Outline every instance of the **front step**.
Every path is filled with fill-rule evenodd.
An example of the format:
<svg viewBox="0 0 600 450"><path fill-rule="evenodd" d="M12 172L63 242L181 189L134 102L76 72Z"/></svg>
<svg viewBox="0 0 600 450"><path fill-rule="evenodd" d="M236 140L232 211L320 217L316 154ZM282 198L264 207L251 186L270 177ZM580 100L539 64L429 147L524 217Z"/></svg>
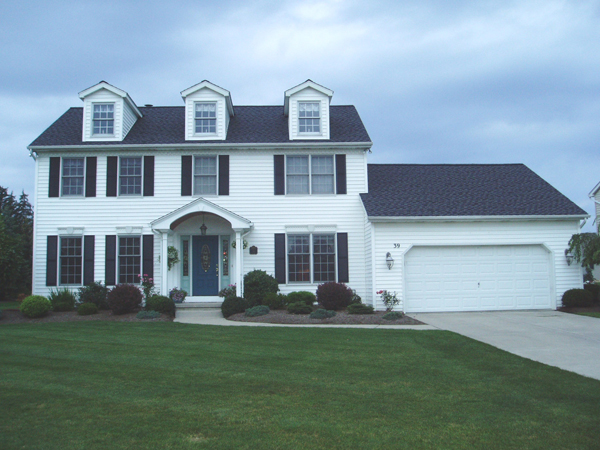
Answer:
<svg viewBox="0 0 600 450"><path fill-rule="evenodd" d="M207 308L220 308L222 303L222 302L186 302L182 303L176 303L176 309L186 309Z"/></svg>

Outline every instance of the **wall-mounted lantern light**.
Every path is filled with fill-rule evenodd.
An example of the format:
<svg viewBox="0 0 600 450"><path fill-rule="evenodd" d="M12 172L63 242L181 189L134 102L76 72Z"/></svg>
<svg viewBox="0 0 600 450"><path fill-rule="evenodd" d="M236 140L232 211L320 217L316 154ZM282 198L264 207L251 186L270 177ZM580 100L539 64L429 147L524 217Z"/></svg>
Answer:
<svg viewBox="0 0 600 450"><path fill-rule="evenodd" d="M201 232L201 235L206 235L207 229L207 227L204 222L204 212L203 214L203 222L200 228Z"/></svg>
<svg viewBox="0 0 600 450"><path fill-rule="evenodd" d="M386 263L389 270L391 270L394 264L394 260L390 252L387 252L386 257Z"/></svg>
<svg viewBox="0 0 600 450"><path fill-rule="evenodd" d="M570 253L568 249L566 249L564 253L565 253L565 257L568 265L570 266L572 263L574 259L574 256Z"/></svg>

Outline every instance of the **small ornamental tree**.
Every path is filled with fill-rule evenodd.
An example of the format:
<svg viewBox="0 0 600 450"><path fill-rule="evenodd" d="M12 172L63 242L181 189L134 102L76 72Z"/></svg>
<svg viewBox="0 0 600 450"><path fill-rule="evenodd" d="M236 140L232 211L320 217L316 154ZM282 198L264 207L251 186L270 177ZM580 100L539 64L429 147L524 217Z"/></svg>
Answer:
<svg viewBox="0 0 600 450"><path fill-rule="evenodd" d="M331 310L339 310L347 307L351 303L353 296L353 291L343 283L328 282L318 286L316 296L317 301L324 309Z"/></svg>
<svg viewBox="0 0 600 450"><path fill-rule="evenodd" d="M595 233L583 233L579 234L575 234L570 238L568 251L573 255L574 260L579 263L585 268L586 272L584 277L586 281L592 281L593 279L592 271L596 265L600 265L600 235Z"/></svg>

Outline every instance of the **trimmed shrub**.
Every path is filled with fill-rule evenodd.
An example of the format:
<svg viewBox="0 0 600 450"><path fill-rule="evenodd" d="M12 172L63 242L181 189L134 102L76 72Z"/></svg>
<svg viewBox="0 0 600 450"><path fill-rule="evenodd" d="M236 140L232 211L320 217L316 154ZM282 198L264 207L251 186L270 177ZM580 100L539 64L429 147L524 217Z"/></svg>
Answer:
<svg viewBox="0 0 600 450"><path fill-rule="evenodd" d="M309 317L312 319L325 319L333 317L336 315L336 312L331 310L326 310L321 308L311 312Z"/></svg>
<svg viewBox="0 0 600 450"><path fill-rule="evenodd" d="M311 307L315 302L317 297L312 292L306 291L295 291L287 294L288 299L288 303L292 303L303 302Z"/></svg>
<svg viewBox="0 0 600 450"><path fill-rule="evenodd" d="M45 297L37 295L31 295L33 296L26 297L21 304L20 309L22 314L29 318L33 318L42 317L46 315L50 310L52 306L51 302Z"/></svg>
<svg viewBox="0 0 600 450"><path fill-rule="evenodd" d="M175 315L175 305L174 301L170 298L165 296L156 295L149 298L146 301L145 309L148 311L158 311L156 312L167 314L174 317Z"/></svg>
<svg viewBox="0 0 600 450"><path fill-rule="evenodd" d="M251 308L246 309L245 314L246 317L254 317L266 315L270 313L270 310L268 306L264 305L258 305Z"/></svg>
<svg viewBox="0 0 600 450"><path fill-rule="evenodd" d="M312 311L312 307L303 302L297 302L295 303L290 303L287 307L287 311L292 314L310 314Z"/></svg>
<svg viewBox="0 0 600 450"><path fill-rule="evenodd" d="M594 303L600 303L600 285L598 284L592 283L590 284L586 284L584 285L584 289L592 293Z"/></svg>
<svg viewBox="0 0 600 450"><path fill-rule="evenodd" d="M316 298L319 304L328 310L339 310L347 307L352 300L353 294L352 290L343 283L329 282L318 286Z"/></svg>
<svg viewBox="0 0 600 450"><path fill-rule="evenodd" d="M115 315L119 315L132 312L141 307L143 296L141 292L137 286L129 284L119 284L109 291L107 298L107 302L109 307Z"/></svg>
<svg viewBox="0 0 600 450"><path fill-rule="evenodd" d="M390 321L397 320L398 320L404 317L404 314L401 312L397 311L393 311L387 313L382 316L382 319Z"/></svg>
<svg viewBox="0 0 600 450"><path fill-rule="evenodd" d="M571 289L566 291L563 295L562 299L562 303L564 307L585 307L592 306L594 301L593 294L585 289Z"/></svg>
<svg viewBox="0 0 600 450"><path fill-rule="evenodd" d="M373 306L360 303L353 303L348 306L347 309L348 314L359 315L369 314L373 314L374 310Z"/></svg>
<svg viewBox="0 0 600 450"><path fill-rule="evenodd" d="M261 302L266 295L271 292L276 294L279 290L278 283L274 277L261 270L254 270L247 273L244 277L244 297L246 300L249 308L250 307L261 304Z"/></svg>
<svg viewBox="0 0 600 450"><path fill-rule="evenodd" d="M269 292L263 299L262 304L268 306L272 310L278 310L285 309L286 305L289 303L288 296L280 293L275 293Z"/></svg>
<svg viewBox="0 0 600 450"><path fill-rule="evenodd" d="M161 313L157 311L141 311L137 313L136 318L139 319L155 319L159 317L160 317Z"/></svg>
<svg viewBox="0 0 600 450"><path fill-rule="evenodd" d="M247 302L244 298L238 297L226 297L221 306L221 310L224 317L226 318L234 314L245 312L245 311L249 306Z"/></svg>
<svg viewBox="0 0 600 450"><path fill-rule="evenodd" d="M81 303L77 308L77 314L82 316L87 315L97 314L98 312L98 308L96 304L92 303Z"/></svg>
<svg viewBox="0 0 600 450"><path fill-rule="evenodd" d="M64 289L52 290L48 298L51 302L53 311L73 311L75 308L76 299L74 294L67 288L62 288Z"/></svg>
<svg viewBox="0 0 600 450"><path fill-rule="evenodd" d="M81 303L93 303L99 308L97 309L106 310L110 309L107 300L108 288L100 282L93 282L88 285L80 288L79 287L78 300Z"/></svg>

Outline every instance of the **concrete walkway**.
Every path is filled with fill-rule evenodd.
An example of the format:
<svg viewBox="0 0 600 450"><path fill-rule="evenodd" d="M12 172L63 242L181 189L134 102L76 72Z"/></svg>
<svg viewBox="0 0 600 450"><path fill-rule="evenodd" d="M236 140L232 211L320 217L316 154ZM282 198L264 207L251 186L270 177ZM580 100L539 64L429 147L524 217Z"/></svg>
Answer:
<svg viewBox="0 0 600 450"><path fill-rule="evenodd" d="M430 330L434 330L437 328L427 325L363 325L317 324L296 325L280 324L275 324L248 322L240 322L227 320L223 318L220 308L208 308L202 307L200 308L193 308L177 309L176 314L175 322L193 324L231 326L288 327L302 328L304 327L309 328L313 327L322 328L346 328L381 329L397 329Z"/></svg>
<svg viewBox="0 0 600 450"><path fill-rule="evenodd" d="M444 313L428 313L410 314L410 316L440 329L447 330L478 340L514 354L600 380L600 319L548 310L543 311Z"/></svg>

